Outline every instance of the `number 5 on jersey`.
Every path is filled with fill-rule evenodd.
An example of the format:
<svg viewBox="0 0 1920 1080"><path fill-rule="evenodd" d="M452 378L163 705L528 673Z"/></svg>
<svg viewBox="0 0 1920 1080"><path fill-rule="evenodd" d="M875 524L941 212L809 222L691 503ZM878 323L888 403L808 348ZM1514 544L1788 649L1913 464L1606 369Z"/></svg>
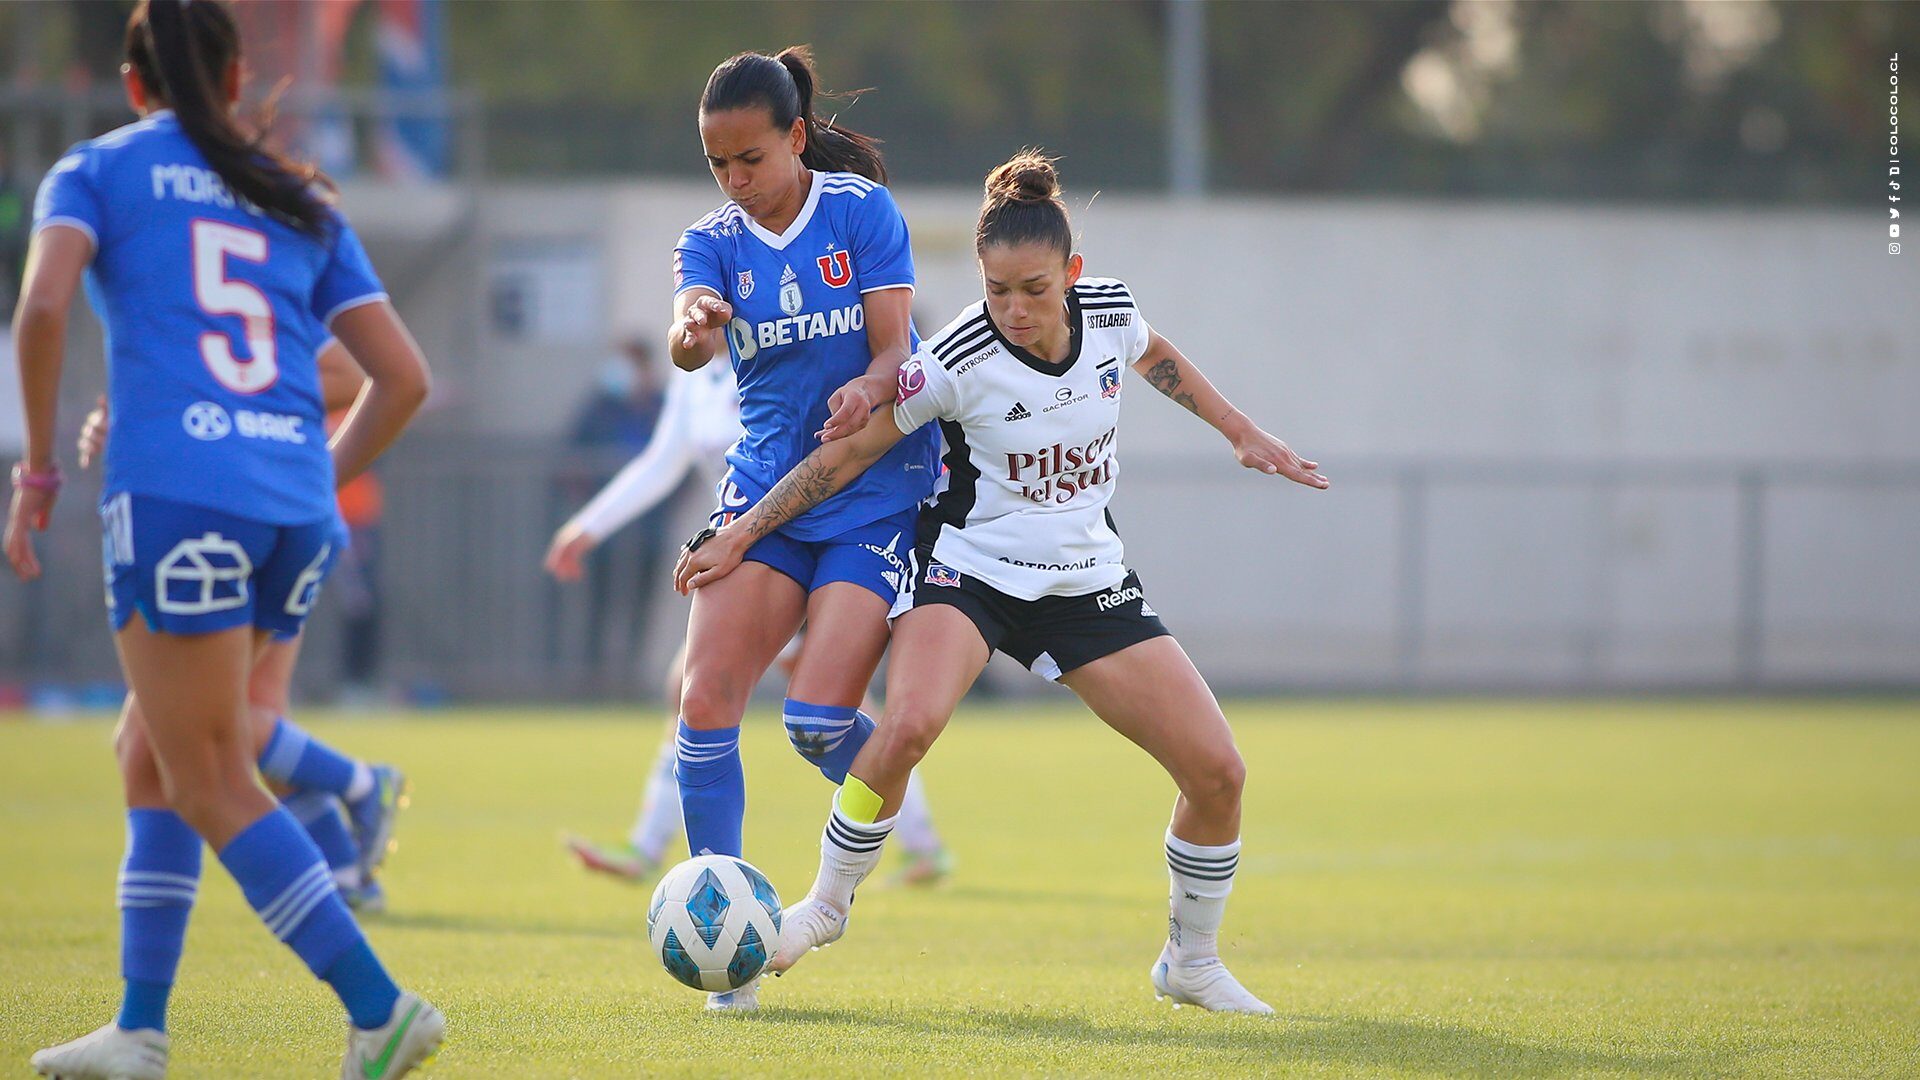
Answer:
<svg viewBox="0 0 1920 1080"><path fill-rule="evenodd" d="M202 358L210 372L225 387L239 394L256 394L271 387L278 375L272 307L264 294L248 283L227 277L227 256L262 264L268 258L268 238L261 232L209 219L197 219L192 222L192 254L195 297L203 310L212 315L229 315L242 317L249 359L236 358L230 336L215 332L202 333L199 344Z"/></svg>

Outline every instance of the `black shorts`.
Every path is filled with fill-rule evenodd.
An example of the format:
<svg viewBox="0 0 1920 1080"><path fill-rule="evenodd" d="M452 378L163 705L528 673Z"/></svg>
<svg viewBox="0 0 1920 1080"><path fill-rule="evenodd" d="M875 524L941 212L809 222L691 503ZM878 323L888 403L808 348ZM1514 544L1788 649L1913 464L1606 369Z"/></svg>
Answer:
<svg viewBox="0 0 1920 1080"><path fill-rule="evenodd" d="M896 617L913 608L941 604L957 608L971 620L990 649L1002 651L1044 678L1056 681L1061 675L1132 645L1170 633L1146 600L1137 574L1130 571L1115 588L1077 596L1049 596L1030 601L1009 596L986 583L941 564L924 547L915 552L912 577L892 612Z"/></svg>

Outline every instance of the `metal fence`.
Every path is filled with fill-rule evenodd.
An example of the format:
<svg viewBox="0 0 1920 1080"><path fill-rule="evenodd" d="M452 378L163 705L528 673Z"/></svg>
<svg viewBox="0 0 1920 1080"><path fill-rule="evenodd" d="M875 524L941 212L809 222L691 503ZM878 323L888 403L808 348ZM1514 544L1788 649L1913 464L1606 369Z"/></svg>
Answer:
<svg viewBox="0 0 1920 1080"><path fill-rule="evenodd" d="M1230 691L1735 691L1920 689L1920 464L1684 463L1343 461L1328 494L1285 488L1214 458L1130 459L1115 512L1154 603L1217 686ZM672 545L700 520L710 493L691 480L666 515L609 543L590 582L560 587L539 570L549 534L617 463L544 444L414 438L382 468L388 496L377 575L383 600L381 680L418 700L651 699L684 627L684 604L666 585ZM94 498L84 481L69 489L43 547L49 572L41 584L0 583L0 682L44 696L116 679L111 643L103 627ZM323 699L340 679L340 622L323 598L302 663L301 689ZM1038 682L996 667L989 687L1018 693Z"/></svg>

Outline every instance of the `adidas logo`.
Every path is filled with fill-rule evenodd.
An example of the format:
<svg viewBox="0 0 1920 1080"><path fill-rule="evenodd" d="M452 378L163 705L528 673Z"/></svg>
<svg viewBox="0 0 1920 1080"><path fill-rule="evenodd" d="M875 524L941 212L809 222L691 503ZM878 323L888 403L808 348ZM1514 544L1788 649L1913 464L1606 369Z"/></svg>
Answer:
<svg viewBox="0 0 1920 1080"><path fill-rule="evenodd" d="M1016 402L1012 408L1005 415L1004 420L1010 422L1029 418L1031 414L1022 402Z"/></svg>

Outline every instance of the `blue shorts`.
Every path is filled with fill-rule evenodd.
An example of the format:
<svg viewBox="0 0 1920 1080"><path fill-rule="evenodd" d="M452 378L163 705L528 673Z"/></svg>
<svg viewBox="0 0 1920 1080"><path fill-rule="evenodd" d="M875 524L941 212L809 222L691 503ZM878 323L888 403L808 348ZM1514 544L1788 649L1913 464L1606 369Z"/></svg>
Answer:
<svg viewBox="0 0 1920 1080"><path fill-rule="evenodd" d="M322 583L347 541L339 516L296 526L271 525L211 509L123 492L102 501L103 559L110 624L118 632L138 610L153 632L181 635L202 634L250 625L283 640L298 635Z"/></svg>
<svg viewBox="0 0 1920 1080"><path fill-rule="evenodd" d="M891 607L895 603L908 572L908 558L915 542L918 507L914 506L877 520L818 541L802 541L776 531L756 542L744 555L744 560L762 563L795 580L808 594L826 585L844 581L859 585L875 593ZM722 503L709 518L711 526L719 528L743 511L727 502L724 480Z"/></svg>

